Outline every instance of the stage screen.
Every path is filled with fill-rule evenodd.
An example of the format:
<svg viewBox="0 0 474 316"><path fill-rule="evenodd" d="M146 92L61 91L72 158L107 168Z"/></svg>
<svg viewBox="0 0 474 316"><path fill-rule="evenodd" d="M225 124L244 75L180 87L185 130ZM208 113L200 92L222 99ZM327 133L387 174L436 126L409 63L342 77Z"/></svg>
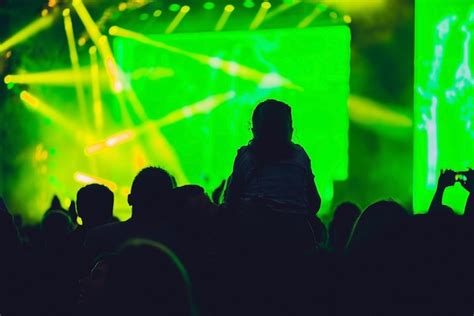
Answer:
<svg viewBox="0 0 474 316"><path fill-rule="evenodd" d="M456 171L463 171L474 167L474 129L472 122L474 112L474 41L473 36L474 6L471 0L444 1L440 0L418 0L416 4L415 104L414 163L414 212L426 212L434 194L441 169L452 169ZM451 206L458 212L462 214L468 194L457 182L455 186L446 190L444 204Z"/></svg>

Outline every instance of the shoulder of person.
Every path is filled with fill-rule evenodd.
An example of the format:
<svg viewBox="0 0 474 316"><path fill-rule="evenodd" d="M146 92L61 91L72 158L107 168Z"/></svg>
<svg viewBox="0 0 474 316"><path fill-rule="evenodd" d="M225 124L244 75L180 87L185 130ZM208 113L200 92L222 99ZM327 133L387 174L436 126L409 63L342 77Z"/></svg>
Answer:
<svg viewBox="0 0 474 316"><path fill-rule="evenodd" d="M115 222L113 223L109 223L95 227L89 230L86 235L84 241L84 245L86 248L91 247L98 242L99 242L103 239L109 237L111 233L115 231L120 230L120 227L124 225L123 224L122 222Z"/></svg>
<svg viewBox="0 0 474 316"><path fill-rule="evenodd" d="M295 151L298 157L301 157L309 160L310 159L304 148L301 145L297 144L293 144Z"/></svg>
<svg viewBox="0 0 474 316"><path fill-rule="evenodd" d="M237 150L238 155L242 155L246 154L250 152L250 147L249 145L245 145L241 147Z"/></svg>

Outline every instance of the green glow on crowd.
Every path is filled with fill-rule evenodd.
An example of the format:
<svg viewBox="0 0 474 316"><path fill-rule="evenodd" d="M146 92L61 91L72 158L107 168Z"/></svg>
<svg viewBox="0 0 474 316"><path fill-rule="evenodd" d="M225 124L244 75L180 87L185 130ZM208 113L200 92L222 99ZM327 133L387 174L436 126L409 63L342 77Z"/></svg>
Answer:
<svg viewBox="0 0 474 316"><path fill-rule="evenodd" d="M423 212L427 210L435 189L440 170L447 168L459 171L474 167L474 128L472 124L474 112L474 82L473 71L474 41L472 37L474 30L474 6L471 0L460 1L420 0L416 2L416 32L415 36L416 56L415 92L414 173L414 212ZM454 208L458 212L462 212L468 195L459 183L446 191L444 203Z"/></svg>

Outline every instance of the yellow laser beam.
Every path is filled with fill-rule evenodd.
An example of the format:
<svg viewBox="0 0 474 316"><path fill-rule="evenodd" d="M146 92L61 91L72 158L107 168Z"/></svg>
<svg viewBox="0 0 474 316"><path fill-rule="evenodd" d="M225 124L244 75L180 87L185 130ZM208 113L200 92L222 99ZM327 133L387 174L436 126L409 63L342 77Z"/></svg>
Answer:
<svg viewBox="0 0 474 316"><path fill-rule="evenodd" d="M117 184L112 181L108 180L95 176L89 175L78 171L74 173L73 177L76 182L83 184L89 184L96 183L104 185L108 187L111 191L115 192L117 189Z"/></svg>
<svg viewBox="0 0 474 316"><path fill-rule="evenodd" d="M349 115L351 120L358 124L370 126L387 126L401 128L411 128L413 124L412 119L408 116L390 109L390 107L379 103L373 100L352 94L349 99Z"/></svg>
<svg viewBox="0 0 474 316"><path fill-rule="evenodd" d="M303 2L302 0L295 0L291 3L287 4L288 3L283 3L281 4L277 7L273 9L272 10L272 11L267 13L264 19L265 21L273 18L278 15L283 13L297 5Z"/></svg>
<svg viewBox="0 0 474 316"><path fill-rule="evenodd" d="M249 28L250 30L254 30L258 28L264 20L267 13L271 6L270 2L265 1L264 3L263 1L255 17L251 23Z"/></svg>
<svg viewBox="0 0 474 316"><path fill-rule="evenodd" d="M300 21L297 26L297 28L304 28L310 25L321 13L322 12L320 8L319 7L315 7L313 11L307 16Z"/></svg>
<svg viewBox="0 0 474 316"><path fill-rule="evenodd" d="M69 69L61 69L44 72L31 73L15 74L10 74L4 77L4 81L6 84L11 83L19 84L40 85L67 86L73 86L76 84L76 80L79 80L83 83L90 83L90 68L85 67L80 69L78 74L78 78L75 78L75 74L73 70ZM105 72L101 72L100 77L101 83L107 83L107 76Z"/></svg>
<svg viewBox="0 0 474 316"><path fill-rule="evenodd" d="M133 129L129 129L113 135L104 140L89 146L85 150L86 155L91 155L107 148L113 147L133 140L139 135L148 131L151 129L159 129L163 127L177 122L195 115L208 113L223 103L236 96L234 91L229 91L222 94L213 95L206 98L205 99L172 112L160 119L148 122L141 126Z"/></svg>
<svg viewBox="0 0 474 316"><path fill-rule="evenodd" d="M132 39L144 44L157 48L162 49L188 57L200 63L205 64L212 68L220 70L230 75L255 82L262 88L266 88L283 87L300 91L304 89L277 73L265 73L255 69L238 63L234 61L230 61L197 53L190 52L183 49L172 46L159 41L154 40L142 34L128 30L115 26L114 26L109 29L109 34L115 36Z"/></svg>
<svg viewBox="0 0 474 316"><path fill-rule="evenodd" d="M117 92L121 92L125 85L122 83L120 70L116 62L106 36L102 35L99 29L90 15L87 9L81 0L73 0L72 4L84 25L90 37L96 46L99 52L103 57L108 76L109 76L111 86L113 91Z"/></svg>
<svg viewBox="0 0 474 316"><path fill-rule="evenodd" d="M178 26L181 22L185 16L190 10L190 7L186 5L184 7L183 5L177 14L168 26L165 31L165 34L169 34L173 32Z"/></svg>
<svg viewBox="0 0 474 316"><path fill-rule="evenodd" d="M79 105L80 115L83 123L87 122L86 109L86 103L84 89L81 78L81 73L78 55L75 41L74 37L74 33L73 26L70 14L70 10L71 9L67 8L63 10L64 25L69 49L71 63L74 75L75 87L78 101Z"/></svg>
<svg viewBox="0 0 474 316"><path fill-rule="evenodd" d="M214 30L217 31L221 31L225 26L230 16L234 10L235 9L233 5L229 4L225 6L221 15L217 22L215 27Z"/></svg>
<svg viewBox="0 0 474 316"><path fill-rule="evenodd" d="M70 120L57 111L51 106L41 100L28 91L24 90L20 94L20 98L28 108L52 120L56 124L60 126L65 130L75 135L82 133L82 129L78 126L71 120Z"/></svg>
<svg viewBox="0 0 474 316"><path fill-rule="evenodd" d="M37 19L29 24L12 36L4 41L5 42L0 43L0 53L1 53L22 42L50 26L54 20L54 15L48 15Z"/></svg>
<svg viewBox="0 0 474 316"><path fill-rule="evenodd" d="M75 84L74 72L70 69L58 69L44 72L13 74L9 74L4 77L5 84L13 83L16 84L43 85L64 86L74 86ZM140 68L135 70L131 73L125 73L133 80L137 80L142 78L146 78L150 80L156 80L172 76L174 76L174 72L172 68L157 67L152 68ZM81 67L79 74L79 79L82 84L92 84L91 78L92 64L91 67ZM102 88L108 89L108 80L107 73L97 66L99 82Z"/></svg>
<svg viewBox="0 0 474 316"><path fill-rule="evenodd" d="M95 46L91 46L89 50L90 62L91 65L90 70L91 79L92 87L92 94L93 106L94 120L95 126L100 135L103 128L104 121L103 116L103 109L101 97L100 80L100 74L98 62L97 57L97 49Z"/></svg>

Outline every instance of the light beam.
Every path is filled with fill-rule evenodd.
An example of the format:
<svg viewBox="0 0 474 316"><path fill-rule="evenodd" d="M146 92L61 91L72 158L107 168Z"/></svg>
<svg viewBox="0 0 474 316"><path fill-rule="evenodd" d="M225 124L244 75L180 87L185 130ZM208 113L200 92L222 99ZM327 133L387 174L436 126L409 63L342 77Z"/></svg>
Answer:
<svg viewBox="0 0 474 316"><path fill-rule="evenodd" d="M234 10L235 9L233 5L229 4L227 5L226 5L220 17L217 22L214 30L217 31L217 32L222 30L227 22L230 16Z"/></svg>
<svg viewBox="0 0 474 316"><path fill-rule="evenodd" d="M212 68L220 70L230 75L255 82L262 88L268 88L283 87L295 90L302 91L303 88L293 83L288 79L276 73L265 73L260 71L238 63L234 61L223 60L223 59L202 54L190 52L180 48L175 47L159 41L154 40L142 34L128 30L115 26L114 26L109 29L109 35L132 39L144 44L157 48L162 49L188 57L200 63L205 64Z"/></svg>
<svg viewBox="0 0 474 316"><path fill-rule="evenodd" d="M181 22L185 16L190 10L190 7L185 5L184 7L183 5L177 14L168 26L165 31L165 34L171 34L178 26Z"/></svg>
<svg viewBox="0 0 474 316"><path fill-rule="evenodd" d="M74 75L75 86L77 98L79 104L80 116L84 125L87 121L86 104L85 97L84 88L82 83L81 76L79 60L74 37L74 33L73 26L70 14L70 9L66 7L63 11L64 24L69 50L70 59Z"/></svg>
<svg viewBox="0 0 474 316"><path fill-rule="evenodd" d="M1 53L22 42L26 40L41 31L47 28L51 25L54 20L54 15L48 15L43 17L39 18L26 26L15 34L0 44L0 53Z"/></svg>
<svg viewBox="0 0 474 316"><path fill-rule="evenodd" d="M264 3L263 1L255 17L251 23L249 28L250 30L254 30L258 28L264 20L267 13L271 6L270 2L265 1Z"/></svg>

